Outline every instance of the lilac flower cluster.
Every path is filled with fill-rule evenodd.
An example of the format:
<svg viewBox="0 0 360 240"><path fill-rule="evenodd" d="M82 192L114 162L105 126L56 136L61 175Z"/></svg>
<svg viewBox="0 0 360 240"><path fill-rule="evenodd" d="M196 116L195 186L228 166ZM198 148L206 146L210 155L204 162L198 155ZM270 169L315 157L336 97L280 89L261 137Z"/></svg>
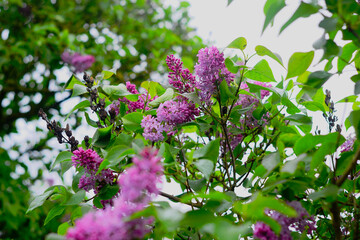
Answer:
<svg viewBox="0 0 360 240"><path fill-rule="evenodd" d="M113 110L117 116L119 114L120 102L125 102L129 109L127 112L128 113L134 112L138 109L143 109L147 110L151 109L146 105L150 102L155 99L156 99L156 97L152 98L147 92L142 94L138 96L138 101L133 102L125 98L120 98L117 100L113 101L113 103L109 106L110 110ZM133 94L139 94L139 93L136 88L136 85L129 82L126 82L126 87L129 92Z"/></svg>
<svg viewBox="0 0 360 240"><path fill-rule="evenodd" d="M223 80L225 80L229 86L234 79L235 75L229 72L226 68L225 63L224 54L219 52L219 50L214 46L208 48L204 48L199 51L198 55L198 62L195 66L195 73L199 78L196 83L196 87L200 90L199 95L201 100L205 102L208 106L211 104L210 99L213 94L217 91L217 85L218 87Z"/></svg>
<svg viewBox="0 0 360 240"><path fill-rule="evenodd" d="M174 100L170 100L160 104L157 110L157 117L153 117L148 115L142 119L141 125L144 130L143 136L148 140L154 141L162 141L164 138L164 132L169 136L175 134L174 128L177 124L181 124L195 119L195 116L199 116L200 112L198 108L196 108L195 104L189 101L183 97L179 96Z"/></svg>
<svg viewBox="0 0 360 240"><path fill-rule="evenodd" d="M180 59L174 57L174 55L168 55L166 61L167 65L170 70L168 77L169 83L181 93L190 92L194 92L195 82L196 81L195 76L192 75L188 69L183 69L182 66L183 64Z"/></svg>
<svg viewBox="0 0 360 240"><path fill-rule="evenodd" d="M113 184L115 178L115 174L112 170L108 169L103 169L100 173L96 175L100 165L103 160L94 150L90 149L85 150L81 148L73 152L74 156L72 156L72 160L73 166L77 167L83 167L86 173L80 178L78 186L80 189L84 189L86 191L94 190L95 194L98 193L103 186ZM112 200L108 201L103 201L104 208L106 203L112 205Z"/></svg>
<svg viewBox="0 0 360 240"><path fill-rule="evenodd" d="M95 61L95 57L91 55L82 55L78 53L71 54L71 53L66 51L62 53L61 57L63 61L64 62L75 67L75 72L83 72L92 66L92 65Z"/></svg>
<svg viewBox="0 0 360 240"><path fill-rule="evenodd" d="M353 150L353 146L356 139L354 138L356 137L348 137L345 142L341 145L341 153L351 151Z"/></svg>
<svg viewBox="0 0 360 240"><path fill-rule="evenodd" d="M308 212L302 206L300 202L296 201L292 201L287 203L287 204L295 209L297 213L297 217L287 217L284 215L272 210L267 210L266 213L268 215L278 222L281 226L280 236L278 238L275 234L270 228L269 226L261 222L255 224L253 233L255 238L262 240L275 240L279 239L284 240L292 240L291 229L302 234L305 230L309 234L316 229L314 218L309 216Z"/></svg>
<svg viewBox="0 0 360 240"><path fill-rule="evenodd" d="M120 196L115 201L113 209L109 208L102 211L90 212L80 219L76 220L74 228L69 229L66 235L67 239L76 240L123 240L142 239L149 231L148 225L152 224L153 220L150 218L141 218L130 220L126 219L136 212L144 209L149 204L152 196L157 195L159 191L156 184L160 182L160 176L163 170L160 164L160 159L157 155L157 150L154 151L146 147L140 154L140 158L136 157L133 158L134 165L121 175L119 181L121 192Z"/></svg>

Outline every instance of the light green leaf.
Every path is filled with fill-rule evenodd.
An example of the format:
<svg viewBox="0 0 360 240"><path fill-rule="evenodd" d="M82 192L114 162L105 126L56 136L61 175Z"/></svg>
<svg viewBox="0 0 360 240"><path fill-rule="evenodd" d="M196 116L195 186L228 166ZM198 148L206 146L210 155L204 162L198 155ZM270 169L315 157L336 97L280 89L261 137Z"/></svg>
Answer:
<svg viewBox="0 0 360 240"><path fill-rule="evenodd" d="M198 168L200 172L202 172L208 181L214 169L214 163L210 160L202 159L194 162L194 165Z"/></svg>
<svg viewBox="0 0 360 240"><path fill-rule="evenodd" d="M85 108L90 107L90 103L89 100L85 100L81 102L74 106L74 108L69 112L67 116L66 116L64 121L66 121L71 114L72 113L76 110L79 109L81 109Z"/></svg>
<svg viewBox="0 0 360 240"><path fill-rule="evenodd" d="M161 209L162 208L157 208L156 210L158 219L165 227L169 232L175 231L178 227L180 223L184 217L184 214L181 212L175 209L171 208Z"/></svg>
<svg viewBox="0 0 360 240"><path fill-rule="evenodd" d="M115 74L113 73L115 72L105 70L100 74L102 74L102 78L104 79L108 79Z"/></svg>
<svg viewBox="0 0 360 240"><path fill-rule="evenodd" d="M73 75L68 81L65 85L64 88L69 90L73 89L75 84L83 86L84 86L86 85L79 80Z"/></svg>
<svg viewBox="0 0 360 240"><path fill-rule="evenodd" d="M299 18L306 18L316 13L317 13L320 8L320 6L306 3L302 1L299 7L298 8L288 21L281 27L280 32L280 33L292 23Z"/></svg>
<svg viewBox="0 0 360 240"><path fill-rule="evenodd" d="M126 115L122 118L123 123L125 128L130 131L135 131L141 129L141 122L143 118L143 114L139 112L133 112Z"/></svg>
<svg viewBox="0 0 360 240"><path fill-rule="evenodd" d="M54 188L52 187L48 189L43 193L44 194L38 195L34 198L30 204L29 208L27 209L26 214L30 212L36 208L43 205L43 204L49 196L51 196L54 192Z"/></svg>
<svg viewBox="0 0 360 240"><path fill-rule="evenodd" d="M245 73L245 77L250 79L259 81L264 82L276 82L276 81L273 74L271 69L268 63L265 59L263 59L257 63L254 67L254 68L250 70Z"/></svg>
<svg viewBox="0 0 360 240"><path fill-rule="evenodd" d="M79 190L79 191L75 193L75 194L71 196L69 200L67 201L65 205L77 205L79 204L84 200L86 192L84 191L86 190Z"/></svg>
<svg viewBox="0 0 360 240"><path fill-rule="evenodd" d="M255 49L256 53L260 56L268 56L275 60L276 61L282 66L284 67L284 66L281 59L278 55L275 54L267 48L261 45L259 45L255 47Z"/></svg>
<svg viewBox="0 0 360 240"><path fill-rule="evenodd" d="M227 48L231 48L243 50L246 48L247 44L247 40L243 37L238 37L240 38L237 38L230 43L227 47Z"/></svg>
<svg viewBox="0 0 360 240"><path fill-rule="evenodd" d="M171 100L174 96L174 90L172 88L168 88L162 95L149 103L149 106L153 107L157 107L158 106L162 103L166 101Z"/></svg>
<svg viewBox="0 0 360 240"><path fill-rule="evenodd" d="M59 235L64 236L67 232L68 228L70 228L70 224L67 222L65 222L60 225L59 226L57 232Z"/></svg>
<svg viewBox="0 0 360 240"><path fill-rule="evenodd" d="M311 52L297 52L292 55L289 60L288 67L288 73L286 79L292 78L293 77L298 76L304 73L309 67L314 57L314 51L309 51Z"/></svg>
<svg viewBox="0 0 360 240"><path fill-rule="evenodd" d="M218 158L220 145L220 138L216 138L218 139L211 141L206 145L194 151L193 156L193 158L198 159L208 159L216 163Z"/></svg>
<svg viewBox="0 0 360 240"><path fill-rule="evenodd" d="M265 18L264 25L262 30L262 34L266 28L274 19L277 14L281 9L285 7L285 0L267 0L264 7Z"/></svg>
<svg viewBox="0 0 360 240"><path fill-rule="evenodd" d="M87 87L83 85L75 84L73 88L73 91L71 97L73 97L81 95L85 93L87 93Z"/></svg>
<svg viewBox="0 0 360 240"><path fill-rule="evenodd" d="M54 162L51 167L51 170L53 170L56 165L64 161L67 161L72 159L70 158L74 155L71 152L67 151L62 151L64 152L60 152L58 156L56 158Z"/></svg>
<svg viewBox="0 0 360 240"><path fill-rule="evenodd" d="M341 56L338 59L337 65L339 73L340 72L342 72L344 68L348 65L351 59L354 52L358 49L354 43L352 42L350 42L343 47Z"/></svg>
<svg viewBox="0 0 360 240"><path fill-rule="evenodd" d="M158 95L162 95L165 91L165 90L158 82L150 81L143 81L140 86L145 89L146 89L148 93L149 93L151 97L154 97Z"/></svg>

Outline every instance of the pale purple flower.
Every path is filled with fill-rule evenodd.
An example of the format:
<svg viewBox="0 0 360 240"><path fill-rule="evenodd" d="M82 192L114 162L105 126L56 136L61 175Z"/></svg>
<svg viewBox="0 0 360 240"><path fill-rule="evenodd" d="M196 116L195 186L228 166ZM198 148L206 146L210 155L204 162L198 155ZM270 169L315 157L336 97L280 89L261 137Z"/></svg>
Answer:
<svg viewBox="0 0 360 240"><path fill-rule="evenodd" d="M90 68L95 61L95 57L91 55L82 55L78 53L71 54L70 52L66 51L64 51L61 56L62 60L66 63L73 66L75 68L75 72L82 72Z"/></svg>
<svg viewBox="0 0 360 240"><path fill-rule="evenodd" d="M150 230L149 225L153 222L152 218L141 218L130 220L126 219L136 212L142 210L148 205L151 200L151 196L158 194L158 190L157 185L160 181L160 176L163 170L160 164L160 159L157 155L157 150L154 151L146 147L140 154L140 157L133 157L134 165L121 175L119 181L121 192L120 197L113 201L115 207L88 213L80 219L75 221L75 227L68 230L66 237L73 240L123 240L142 239Z"/></svg>
<svg viewBox="0 0 360 240"><path fill-rule="evenodd" d="M198 77L198 81L196 83L196 87L200 90L199 93L200 99L206 103L207 105L211 105L210 99L213 94L217 91L217 88L224 79L229 86L234 79L235 75L231 73L226 69L224 56L214 45L213 47L201 49L198 54L198 62L195 66L195 72Z"/></svg>
<svg viewBox="0 0 360 240"><path fill-rule="evenodd" d="M353 146L355 141L355 137L348 137L345 142L341 145L341 153L351 151L353 150Z"/></svg>
<svg viewBox="0 0 360 240"><path fill-rule="evenodd" d="M183 64L180 59L175 58L174 55L168 55L166 61L168 67L171 71L168 76L169 83L181 93L190 92L194 92L195 82L196 81L195 76L192 75L188 69L183 69L182 66Z"/></svg>
<svg viewBox="0 0 360 240"><path fill-rule="evenodd" d="M115 116L119 115L120 111L120 102L117 100L113 101L109 106L109 112L112 111L114 111L115 115Z"/></svg>
<svg viewBox="0 0 360 240"><path fill-rule="evenodd" d="M170 100L160 104L160 105L157 110L157 120L160 122L165 122L171 125L181 124L187 122L191 121L195 119L195 116L199 116L200 112L198 108L197 109L194 103L190 102L186 99L181 97L176 100Z"/></svg>
<svg viewBox="0 0 360 240"><path fill-rule="evenodd" d="M144 130L144 131L143 135L145 139L155 142L164 140L163 132L165 132L169 130L168 127L163 124L157 120L157 118L150 116L152 115L148 115L144 117L141 122L141 126Z"/></svg>

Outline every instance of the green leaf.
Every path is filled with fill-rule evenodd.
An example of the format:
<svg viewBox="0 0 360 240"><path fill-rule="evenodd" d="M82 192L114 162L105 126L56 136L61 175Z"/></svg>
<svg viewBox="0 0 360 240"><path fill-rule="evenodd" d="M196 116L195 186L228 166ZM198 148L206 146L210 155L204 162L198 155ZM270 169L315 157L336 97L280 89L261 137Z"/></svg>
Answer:
<svg viewBox="0 0 360 240"><path fill-rule="evenodd" d="M246 48L247 44L247 40L243 37L239 37L237 38L230 43L227 47L227 48L231 48L243 50Z"/></svg>
<svg viewBox="0 0 360 240"><path fill-rule="evenodd" d="M327 17L323 17L325 18L319 23L319 27L323 28L327 33L328 31L328 33L333 31L337 29L336 28L338 22L338 18L330 17L332 18Z"/></svg>
<svg viewBox="0 0 360 240"><path fill-rule="evenodd" d="M75 193L75 194L71 196L69 200L67 201L65 205L77 205L81 203L84 199L86 194L85 190L79 190L79 191Z"/></svg>
<svg viewBox="0 0 360 240"><path fill-rule="evenodd" d="M113 85L108 85L102 86L103 91L110 97L117 98L129 95L132 95L127 89L125 85L124 84L120 84L115 86ZM136 101L137 99L137 94L136 97L134 100Z"/></svg>
<svg viewBox="0 0 360 240"><path fill-rule="evenodd" d="M284 67L284 66L281 59L278 55L275 54L267 48L261 45L259 45L255 47L255 49L256 53L260 56L268 56L275 60L276 61L282 66Z"/></svg>
<svg viewBox="0 0 360 240"><path fill-rule="evenodd" d="M323 71L317 71L310 74L307 81L307 85L312 87L315 88L320 88L333 74Z"/></svg>
<svg viewBox="0 0 360 240"><path fill-rule="evenodd" d="M290 120L292 122L299 123L309 125L313 124L312 123L312 122L311 118L305 115L299 114L293 114L295 115L288 116L284 119L286 120Z"/></svg>
<svg viewBox="0 0 360 240"><path fill-rule="evenodd" d="M355 133L356 133L358 140L360 137L360 110L356 110L358 111L353 111L351 112L349 117L348 118L351 124L355 129Z"/></svg>
<svg viewBox="0 0 360 240"><path fill-rule="evenodd" d="M276 81L273 74L271 69L268 63L265 59L263 59L257 63L254 67L254 68L250 70L245 73L245 77L251 79L263 82L276 82Z"/></svg>
<svg viewBox="0 0 360 240"><path fill-rule="evenodd" d="M166 101L171 100L174 96L174 90L172 88L168 88L162 95L149 103L149 106L154 107L156 107L160 105L160 103L162 103Z"/></svg>
<svg viewBox="0 0 360 240"><path fill-rule="evenodd" d="M298 76L304 73L309 67L314 57L314 51L309 51L311 52L297 52L292 55L289 60L288 67L288 73L286 79L292 78L293 77Z"/></svg>
<svg viewBox="0 0 360 240"><path fill-rule="evenodd" d="M108 200L112 198L119 192L120 186L117 184L113 184L115 185L105 185L104 188L103 186L99 192L98 197L102 200Z"/></svg>
<svg viewBox="0 0 360 240"><path fill-rule="evenodd" d="M292 23L299 18L306 18L316 13L317 13L320 8L320 6L316 5L315 7L313 4L309 4L302 1L299 7L298 8L288 21L281 27L280 32L280 33Z"/></svg>
<svg viewBox="0 0 360 240"><path fill-rule="evenodd" d="M46 235L45 240L66 240L65 236L63 236L53 233L49 233L51 234Z"/></svg>
<svg viewBox="0 0 360 240"><path fill-rule="evenodd" d="M56 158L53 164L52 165L50 170L53 170L56 165L64 161L69 161L73 155L71 152L67 151L62 151L64 152L60 152L58 156Z"/></svg>
<svg viewBox="0 0 360 240"><path fill-rule="evenodd" d="M60 161L60 165L61 175L62 175L69 170L72 166L72 161L70 160L65 160L61 162Z"/></svg>
<svg viewBox="0 0 360 240"><path fill-rule="evenodd" d="M130 131L134 131L138 130L142 128L141 126L141 122L143 118L144 117L142 113L138 112L133 112L126 115L122 118L123 123L125 128Z"/></svg>
<svg viewBox="0 0 360 240"><path fill-rule="evenodd" d="M64 211L66 207L65 206L57 205L51 209L48 214L46 218L45 217L44 226L55 217L62 214Z"/></svg>
<svg viewBox="0 0 360 240"><path fill-rule="evenodd" d="M216 163L218 158L220 145L220 138L216 138L218 139L211 141L206 145L194 151L193 156L193 158L198 159L208 159Z"/></svg>
<svg viewBox="0 0 360 240"><path fill-rule="evenodd" d="M281 99L281 103L287 107L287 110L286 108L287 113L292 114L298 113L301 112L300 109L293 104L287 97L282 97Z"/></svg>
<svg viewBox="0 0 360 240"><path fill-rule="evenodd" d="M190 93L186 93L180 94L178 95L181 95L185 97L191 101L197 104L201 105L201 101L197 93L198 92L193 91L195 92Z"/></svg>
<svg viewBox="0 0 360 240"><path fill-rule="evenodd" d="M120 163L121 160L125 158L124 157L130 154L135 154L135 151L127 146L123 145L117 145L110 149L110 150L105 157L104 161L108 161L108 165L106 166L110 167L115 166Z"/></svg>
<svg viewBox="0 0 360 240"><path fill-rule="evenodd" d="M165 164L166 163L170 163L175 161L176 159L176 155L179 153L180 149L175 148L167 143L162 143L159 150L159 155L163 156Z"/></svg>
<svg viewBox="0 0 360 240"><path fill-rule="evenodd" d="M99 198L98 196L94 198L93 201L94 206L99 209L103 209L104 207L101 202L100 196Z"/></svg>
<svg viewBox="0 0 360 240"><path fill-rule="evenodd" d="M62 236L64 236L67 232L68 228L70 228L70 224L67 222L65 222L60 225L59 226L57 231L57 235L58 234Z"/></svg>
<svg viewBox="0 0 360 240"><path fill-rule="evenodd" d="M112 125L109 126L105 128L100 128L96 130L92 139L92 145L97 147L104 148L107 146L111 138Z"/></svg>
<svg viewBox="0 0 360 240"><path fill-rule="evenodd" d="M314 201L318 200L322 198L326 199L326 201L331 202L335 201L337 197L339 190L340 189L336 186L331 184L331 185L328 186L319 191L312 193L309 196L310 199Z"/></svg>
<svg viewBox="0 0 360 240"><path fill-rule="evenodd" d="M82 85L76 84L75 84L73 88L73 89L71 97L73 97L81 95L85 93L87 93L87 87Z"/></svg>
<svg viewBox="0 0 360 240"><path fill-rule="evenodd" d="M149 93L151 97L155 97L155 96L163 94L165 91L165 90L158 82L150 81L143 81L140 86L145 89L146 89L148 93Z"/></svg>
<svg viewBox="0 0 360 240"><path fill-rule="evenodd" d="M304 101L306 102L301 102L301 106L302 105L307 109L311 111L321 111L325 113L325 109L323 105L324 104L318 103L320 102L310 101Z"/></svg>
<svg viewBox="0 0 360 240"><path fill-rule="evenodd" d="M98 126L96 122L97 121L92 120L87 112L83 113L85 114L86 122L91 126L97 128Z"/></svg>
<svg viewBox="0 0 360 240"><path fill-rule="evenodd" d="M115 72L105 70L100 74L102 74L102 78L104 79L108 79L115 74L113 73Z"/></svg>
<svg viewBox="0 0 360 240"><path fill-rule="evenodd" d="M262 30L262 34L266 28L274 19L277 14L281 9L285 7L285 0L267 0L264 7L265 18L264 25Z"/></svg>
<svg viewBox="0 0 360 240"><path fill-rule="evenodd" d="M198 168L200 172L202 172L207 180L209 180L210 177L213 172L214 168L214 164L213 161L204 159L202 159L194 162L194 165Z"/></svg>
<svg viewBox="0 0 360 240"><path fill-rule="evenodd" d="M351 63L349 63L351 59L354 52L358 49L354 43L352 42L350 42L343 47L341 56L338 59L337 65L338 69L338 72L342 72L345 67L350 64Z"/></svg>
<svg viewBox="0 0 360 240"><path fill-rule="evenodd" d="M183 219L184 218L184 214L181 212L175 209L171 208L161 209L162 208L157 208L156 210L158 219L165 227L167 231L171 232L175 231L178 227L180 223Z"/></svg>
<svg viewBox="0 0 360 240"><path fill-rule="evenodd" d="M226 80L223 80L220 84L219 88L220 90L220 98L223 105L225 106L227 101L230 99L235 99L235 97L233 93L231 92L227 83Z"/></svg>
<svg viewBox="0 0 360 240"><path fill-rule="evenodd" d="M299 155L296 159L287 161L283 166L281 170L281 172L286 172L292 174L294 174L297 168L298 168L298 164L301 162L309 162L311 161L311 157L305 154Z"/></svg>
<svg viewBox="0 0 360 240"><path fill-rule="evenodd" d="M228 70L232 73L236 74L239 71L240 67L240 66L235 65L235 64L231 59L227 58L225 60L225 65Z"/></svg>
<svg viewBox="0 0 360 240"><path fill-rule="evenodd" d="M44 193L35 197L31 202L29 207L26 212L26 214L30 212L36 208L43 205L43 204L47 199L49 197L54 193L54 187L50 187L52 188L47 189Z"/></svg>
<svg viewBox="0 0 360 240"><path fill-rule="evenodd" d="M189 184L190 188L197 192L200 192L204 186L205 186L207 181L206 182L206 178L201 178L203 179L193 180L188 180Z"/></svg>
<svg viewBox="0 0 360 240"><path fill-rule="evenodd" d="M71 114L72 113L76 110L78 109L82 109L85 108L90 107L90 102L87 100L85 100L81 102L74 106L74 108L69 112L67 116L66 116L64 121L66 121Z"/></svg>
<svg viewBox="0 0 360 240"><path fill-rule="evenodd" d="M64 88L69 90L73 89L75 84L84 86L86 85L79 80L73 75L65 85Z"/></svg>
<svg viewBox="0 0 360 240"><path fill-rule="evenodd" d="M273 153L271 153L265 156L262 161L262 165L264 166L268 173L269 173L277 167L280 162L280 154L277 152Z"/></svg>

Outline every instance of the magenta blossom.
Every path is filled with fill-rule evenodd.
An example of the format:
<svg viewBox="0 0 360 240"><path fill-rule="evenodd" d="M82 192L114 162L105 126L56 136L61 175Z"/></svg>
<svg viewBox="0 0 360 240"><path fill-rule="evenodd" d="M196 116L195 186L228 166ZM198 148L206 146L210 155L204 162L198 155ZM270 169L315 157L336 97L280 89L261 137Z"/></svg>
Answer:
<svg viewBox="0 0 360 240"><path fill-rule="evenodd" d="M168 67L171 71L168 76L169 83L181 93L189 92L193 92L194 91L195 83L195 76L192 75L188 69L183 69L182 66L183 64L180 59L174 57L174 55L169 55L171 56L167 56L166 62L168 66Z"/></svg>

